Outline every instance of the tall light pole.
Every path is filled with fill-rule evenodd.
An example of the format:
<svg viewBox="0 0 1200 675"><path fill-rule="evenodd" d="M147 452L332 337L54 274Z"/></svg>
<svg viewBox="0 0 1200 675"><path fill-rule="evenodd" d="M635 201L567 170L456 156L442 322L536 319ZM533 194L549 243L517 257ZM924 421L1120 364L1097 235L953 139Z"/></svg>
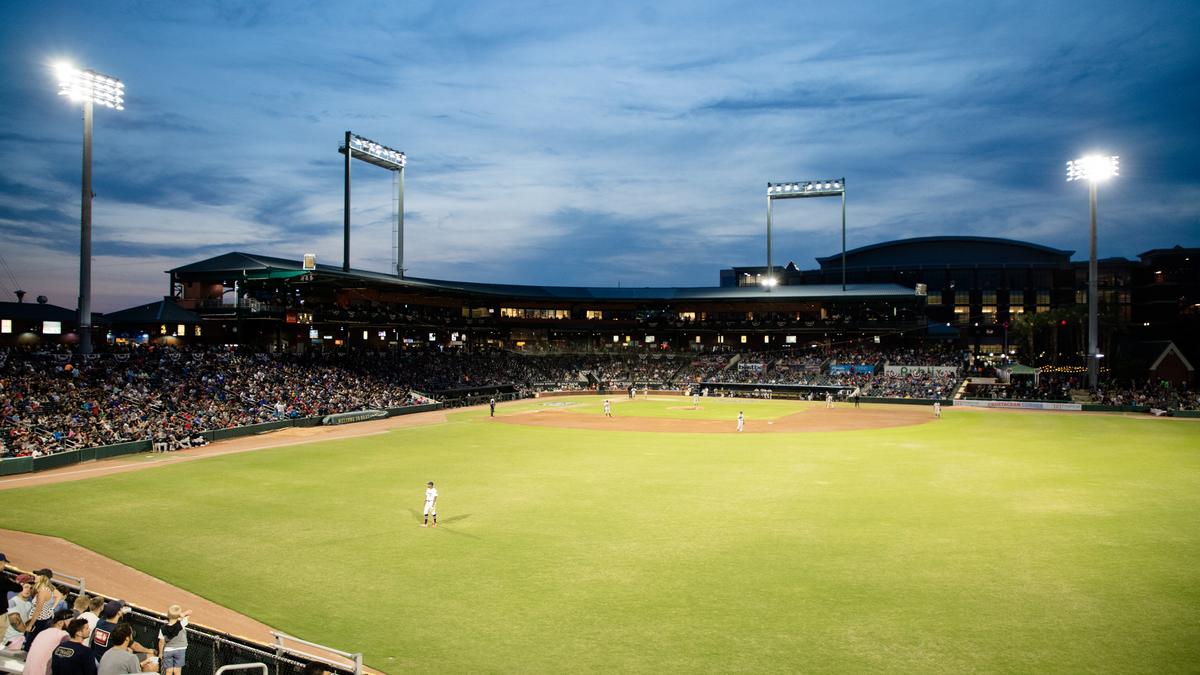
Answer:
<svg viewBox="0 0 1200 675"><path fill-rule="evenodd" d="M1088 378L1089 388L1095 389L1098 383L1099 369L1098 332L1098 275L1097 252L1097 183L1119 174L1119 156L1108 156L1090 155L1079 159L1067 162L1067 181L1087 180L1089 185L1090 223L1090 242L1088 308Z"/></svg>
<svg viewBox="0 0 1200 675"><path fill-rule="evenodd" d="M393 272L398 277L404 277L404 171L407 161L405 153L385 146L346 130L343 143L339 145L338 152L344 155L344 220L343 271L347 273L350 269L351 159L358 159L393 172L393 208L394 212L393 229L395 238L393 242Z"/></svg>
<svg viewBox="0 0 1200 675"><path fill-rule="evenodd" d="M71 101L82 103L83 123L82 182L79 297L78 301L80 344L80 354L92 354L91 323L91 222L93 193L91 172L92 156L93 103L118 110L124 110L124 84L119 80L91 70L80 70L69 64L61 63L55 66L59 89L59 95L68 97Z"/></svg>
<svg viewBox="0 0 1200 675"><path fill-rule="evenodd" d="M777 199L811 198L818 197L833 197L840 196L842 204L841 215L842 237L842 290L846 291L846 262L845 255L846 233L846 184L844 178L819 181L800 181L785 183L768 183L767 192L767 276L763 283L768 292L777 282L773 275L772 246L772 202Z"/></svg>

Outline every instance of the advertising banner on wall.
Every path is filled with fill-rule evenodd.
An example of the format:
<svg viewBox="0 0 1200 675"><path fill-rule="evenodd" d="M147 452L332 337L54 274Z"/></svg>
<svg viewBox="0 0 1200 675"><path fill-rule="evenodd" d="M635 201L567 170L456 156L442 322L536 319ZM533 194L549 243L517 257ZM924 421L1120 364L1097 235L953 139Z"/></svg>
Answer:
<svg viewBox="0 0 1200 675"><path fill-rule="evenodd" d="M829 367L830 374L847 374L851 373L864 374L875 374L875 366L871 365L856 364L834 364Z"/></svg>
<svg viewBox="0 0 1200 675"><path fill-rule="evenodd" d="M1026 401L984 400L961 399L954 402L954 406L961 406L987 408L1022 409L1035 410L1082 411L1082 405L1077 403L1069 403Z"/></svg>
<svg viewBox="0 0 1200 675"><path fill-rule="evenodd" d="M942 376L956 375L958 368L951 366L917 366L895 365L887 365L885 368L885 374L890 375L904 376L918 374L924 374Z"/></svg>

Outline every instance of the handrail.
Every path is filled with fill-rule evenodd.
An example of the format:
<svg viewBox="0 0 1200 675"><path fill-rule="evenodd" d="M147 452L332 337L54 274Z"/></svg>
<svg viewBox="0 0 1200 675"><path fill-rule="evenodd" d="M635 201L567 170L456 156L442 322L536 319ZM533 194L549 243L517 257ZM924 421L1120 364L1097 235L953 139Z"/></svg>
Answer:
<svg viewBox="0 0 1200 675"><path fill-rule="evenodd" d="M339 664L331 662L323 656L287 647L282 643L285 639L322 650L329 653L341 656L353 662L355 675L361 675L363 668L363 657L361 652L352 653L339 650L317 643L308 641L280 632L270 631L275 638L277 652L284 651L325 662L335 666Z"/></svg>
<svg viewBox="0 0 1200 675"><path fill-rule="evenodd" d="M256 669L261 668L264 675L269 675L270 671L267 665L263 663L247 663L245 664L233 664L222 666L216 671L215 675L221 675L227 671L234 670Z"/></svg>

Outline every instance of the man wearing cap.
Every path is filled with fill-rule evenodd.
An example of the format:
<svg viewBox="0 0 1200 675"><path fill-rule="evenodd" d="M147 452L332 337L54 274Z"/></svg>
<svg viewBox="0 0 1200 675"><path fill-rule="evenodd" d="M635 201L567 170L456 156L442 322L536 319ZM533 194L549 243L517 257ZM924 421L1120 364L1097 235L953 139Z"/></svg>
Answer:
<svg viewBox="0 0 1200 675"><path fill-rule="evenodd" d="M21 574L16 577L15 582L21 586L21 592L9 599L6 613L5 630L2 647L13 650L21 650L24 646L24 633L33 626L33 597L34 577L27 574Z"/></svg>
<svg viewBox="0 0 1200 675"><path fill-rule="evenodd" d="M0 553L0 592L6 604L10 597L19 593L21 589L19 584L9 580L7 576L3 575L3 572L9 562L4 553Z"/></svg>
<svg viewBox="0 0 1200 675"><path fill-rule="evenodd" d="M27 675L50 675L51 659L55 648L66 638L71 637L64 628L73 618L73 612L69 609L59 609L55 613L49 626L40 631L28 649L23 672Z"/></svg>
<svg viewBox="0 0 1200 675"><path fill-rule="evenodd" d="M438 492L434 486L433 481L428 481L425 493L425 502L423 511L424 515L424 521L421 527L428 527L430 513L432 513L433 518L433 527L437 528L437 508L436 504L438 495Z"/></svg>
<svg viewBox="0 0 1200 675"><path fill-rule="evenodd" d="M103 656L113 645L112 637L114 632L120 623L122 617L129 609L126 603L120 600L110 600L104 606L100 614L100 619L92 633L92 651L98 662ZM152 650L132 641L129 647L132 651L148 654L153 654Z"/></svg>
<svg viewBox="0 0 1200 675"><path fill-rule="evenodd" d="M137 643L133 641L133 630L128 624L120 624L114 628L110 637L111 646L99 661L98 670L99 675L124 675L156 670L157 660L152 658L140 659L132 652L136 649Z"/></svg>

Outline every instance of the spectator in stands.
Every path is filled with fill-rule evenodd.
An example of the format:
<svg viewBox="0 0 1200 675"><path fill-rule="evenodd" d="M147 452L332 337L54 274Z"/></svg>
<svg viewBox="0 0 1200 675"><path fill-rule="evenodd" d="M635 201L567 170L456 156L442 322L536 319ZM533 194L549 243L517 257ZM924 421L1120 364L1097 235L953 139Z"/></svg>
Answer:
<svg viewBox="0 0 1200 675"><path fill-rule="evenodd" d="M6 605L9 599L20 592L21 586L14 581L10 580L3 572L7 565L8 560L4 553L0 553L0 596Z"/></svg>
<svg viewBox="0 0 1200 675"><path fill-rule="evenodd" d="M100 614L106 602L102 596L90 596L87 610L80 614L78 618L83 619L88 622L88 630L84 644L91 648L91 635L92 631L96 626L100 619Z"/></svg>
<svg viewBox="0 0 1200 675"><path fill-rule="evenodd" d="M52 675L97 675L97 663L91 649L85 643L89 638L91 630L86 620L82 618L77 618L68 623L66 629L69 637L60 644L53 652L50 665Z"/></svg>
<svg viewBox="0 0 1200 675"><path fill-rule="evenodd" d="M165 675L179 675L184 665L188 644L186 628L191 614L191 610L184 610L178 605L171 605L168 610L168 623L158 631L158 651L161 664L161 672Z"/></svg>
<svg viewBox="0 0 1200 675"><path fill-rule="evenodd" d="M21 586L21 591L9 599L6 614L6 626L3 641L4 648L11 650L22 650L25 645L24 634L33 627L33 603L35 578L27 574L17 575L15 582Z"/></svg>
<svg viewBox="0 0 1200 675"><path fill-rule="evenodd" d="M103 607L100 614L100 618L92 635L92 649L97 658L101 658L115 644L112 640L113 633L120 626L127 625L123 620L124 615L130 611L130 607L123 600L109 600ZM154 655L155 651L133 640L129 647L132 651L147 655Z"/></svg>
<svg viewBox="0 0 1200 675"><path fill-rule="evenodd" d="M25 641L26 646L31 645L39 632L51 625L56 611L64 596L54 585L52 581L53 572L49 569L35 570L34 596L33 601L33 626L26 632Z"/></svg>
<svg viewBox="0 0 1200 675"><path fill-rule="evenodd" d="M118 626L122 616L128 607L125 602L118 600L110 600L104 604L99 614L99 619L90 636L92 650L98 662L113 644L112 635Z"/></svg>
<svg viewBox="0 0 1200 675"><path fill-rule="evenodd" d="M66 625L73 619L73 612L69 609L60 609L55 612L50 625L38 632L37 636L32 642L27 651L24 670L24 675L50 675L51 659L55 648L65 639L71 636L65 629Z"/></svg>
<svg viewBox="0 0 1200 675"><path fill-rule="evenodd" d="M128 624L118 624L113 630L110 636L111 647L105 651L99 662L98 675L117 675L134 674L142 672L154 672L157 667L156 659L152 656L141 660L134 652L138 644L133 641L133 630Z"/></svg>
<svg viewBox="0 0 1200 675"><path fill-rule="evenodd" d="M92 597L85 593L79 593L76 597L72 606L73 618L77 618L89 610Z"/></svg>

